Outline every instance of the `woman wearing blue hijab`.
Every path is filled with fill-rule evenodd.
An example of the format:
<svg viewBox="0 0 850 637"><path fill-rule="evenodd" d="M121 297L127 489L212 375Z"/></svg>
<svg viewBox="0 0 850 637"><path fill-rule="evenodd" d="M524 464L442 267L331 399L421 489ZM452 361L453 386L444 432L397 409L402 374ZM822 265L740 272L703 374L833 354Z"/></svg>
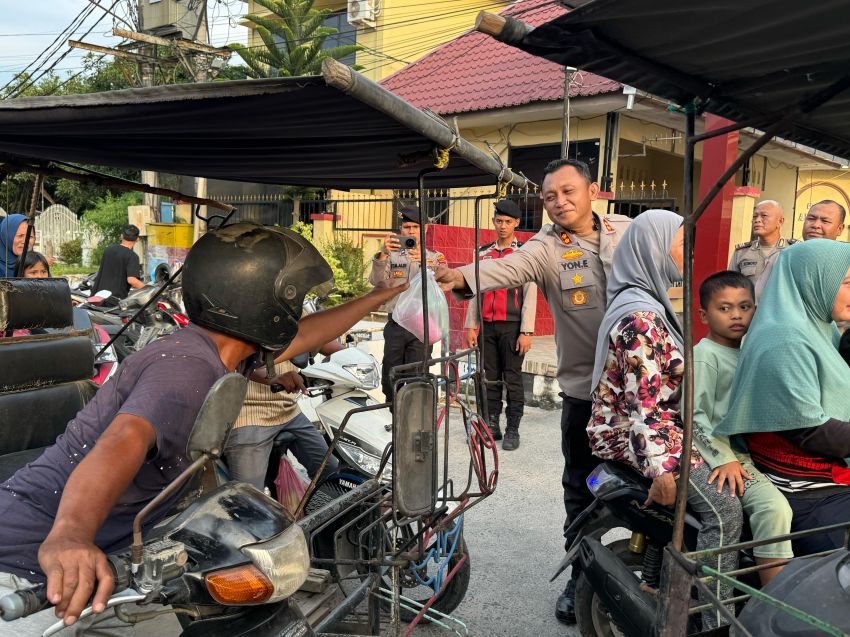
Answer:
<svg viewBox="0 0 850 637"><path fill-rule="evenodd" d="M21 214L11 214L0 223L0 278L10 278L14 277L19 258L23 252L24 243L26 238L27 218ZM31 248L35 241L34 233L29 244Z"/></svg>
<svg viewBox="0 0 850 637"><path fill-rule="evenodd" d="M850 456L850 369L838 350L838 333L834 321L850 320L850 244L824 239L814 239L783 249L765 288L743 346L734 381L729 412L716 428L716 433L743 435L754 463L784 494L794 512L791 531L801 531L835 523L850 522L850 469L844 459ZM796 540L794 554L803 555L843 546L844 531L840 530Z"/></svg>

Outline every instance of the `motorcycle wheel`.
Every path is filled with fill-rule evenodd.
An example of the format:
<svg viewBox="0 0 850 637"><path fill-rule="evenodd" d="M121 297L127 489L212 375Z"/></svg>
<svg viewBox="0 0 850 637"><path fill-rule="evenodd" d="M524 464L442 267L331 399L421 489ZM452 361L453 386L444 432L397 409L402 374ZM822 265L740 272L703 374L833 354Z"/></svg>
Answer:
<svg viewBox="0 0 850 637"><path fill-rule="evenodd" d="M464 598L468 588L471 572L470 558L461 529L456 548L445 568L444 575L449 574L465 555L466 559L449 582L443 588L430 608L448 615L457 608ZM331 478L318 487L306 505L305 512L310 513L350 490L349 484L362 482L362 478L347 475L340 479ZM316 538L315 549L318 558L332 558L337 557L349 559L356 558L358 550L343 534L335 547L333 542L334 529L329 528ZM425 604L433 594L433 587L420 584L411 568L404 568L401 573L401 595L421 604ZM335 566L330 570L340 577L350 576L355 568L347 565ZM411 526L400 527L400 541L411 538L417 531ZM418 613L401 607L401 617L404 622L412 621ZM383 575L382 588L391 589L392 584L389 572ZM431 577L438 567L431 563L420 577ZM349 521L347 517L338 522L340 527ZM383 609L389 610L389 602L382 602ZM356 535L356 529L352 528L352 533Z"/></svg>
<svg viewBox="0 0 850 637"><path fill-rule="evenodd" d="M616 625L608 614L599 598L585 575L581 573L576 585L576 595L575 600L577 625L582 637L624 637L624 633ZM629 539L621 539L606 546L619 559L636 574L640 574L643 564L643 555L634 553L629 550Z"/></svg>

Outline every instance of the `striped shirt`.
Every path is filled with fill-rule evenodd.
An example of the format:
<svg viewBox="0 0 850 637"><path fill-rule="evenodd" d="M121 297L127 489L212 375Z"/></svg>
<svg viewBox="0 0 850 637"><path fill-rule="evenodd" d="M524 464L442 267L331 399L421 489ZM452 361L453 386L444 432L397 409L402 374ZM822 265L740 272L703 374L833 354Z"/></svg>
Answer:
<svg viewBox="0 0 850 637"><path fill-rule="evenodd" d="M235 423L234 428L249 426L281 426L296 417L300 412L297 402L298 395L285 392L274 393L268 385L251 381L248 385L246 398L241 411ZM288 360L275 365L275 374L279 375L291 371L298 371Z"/></svg>

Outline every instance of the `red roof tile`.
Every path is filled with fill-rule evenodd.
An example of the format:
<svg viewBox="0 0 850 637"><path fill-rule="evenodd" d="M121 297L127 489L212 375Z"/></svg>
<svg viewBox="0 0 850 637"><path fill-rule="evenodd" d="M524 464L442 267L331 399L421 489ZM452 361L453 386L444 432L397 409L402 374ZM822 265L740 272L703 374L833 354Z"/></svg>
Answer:
<svg viewBox="0 0 850 637"><path fill-rule="evenodd" d="M563 67L500 42L484 34L470 31L383 80L382 85L418 107L426 107L439 114L449 114L512 107L536 102L561 101L564 95L564 80ZM520 0L504 11L502 15L513 15L530 25L537 26L551 20L564 13L565 9L549 0ZM621 84L584 71L576 79L570 91L570 97L585 96L618 91Z"/></svg>

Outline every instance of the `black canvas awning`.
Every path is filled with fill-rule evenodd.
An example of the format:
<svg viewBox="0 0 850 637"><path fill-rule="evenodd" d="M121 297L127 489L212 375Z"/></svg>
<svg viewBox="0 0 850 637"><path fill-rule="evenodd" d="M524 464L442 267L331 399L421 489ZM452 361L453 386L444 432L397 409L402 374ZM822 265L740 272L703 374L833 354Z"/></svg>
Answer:
<svg viewBox="0 0 850 637"><path fill-rule="evenodd" d="M776 132L779 136L843 158L850 158L850 41L850 4L845 0L818 0L811 2L780 0L592 0L558 18L526 33L522 28L506 28L498 39L556 63L589 71L682 105L697 97L705 103L705 110L737 122L750 122L758 129L796 112L789 124ZM808 109L828 94L835 95L813 111ZM568 7L577 3L564 1Z"/></svg>
<svg viewBox="0 0 850 637"><path fill-rule="evenodd" d="M434 150L453 146L449 167L427 179L432 186L465 186L494 184L499 174L516 186L525 187L524 177L503 171L498 161L457 136L445 122L416 108L338 62L326 61L322 76L179 85L55 97L22 98L0 102L0 163L6 158L113 166L235 181L342 188L415 188L419 172L434 165Z"/></svg>

